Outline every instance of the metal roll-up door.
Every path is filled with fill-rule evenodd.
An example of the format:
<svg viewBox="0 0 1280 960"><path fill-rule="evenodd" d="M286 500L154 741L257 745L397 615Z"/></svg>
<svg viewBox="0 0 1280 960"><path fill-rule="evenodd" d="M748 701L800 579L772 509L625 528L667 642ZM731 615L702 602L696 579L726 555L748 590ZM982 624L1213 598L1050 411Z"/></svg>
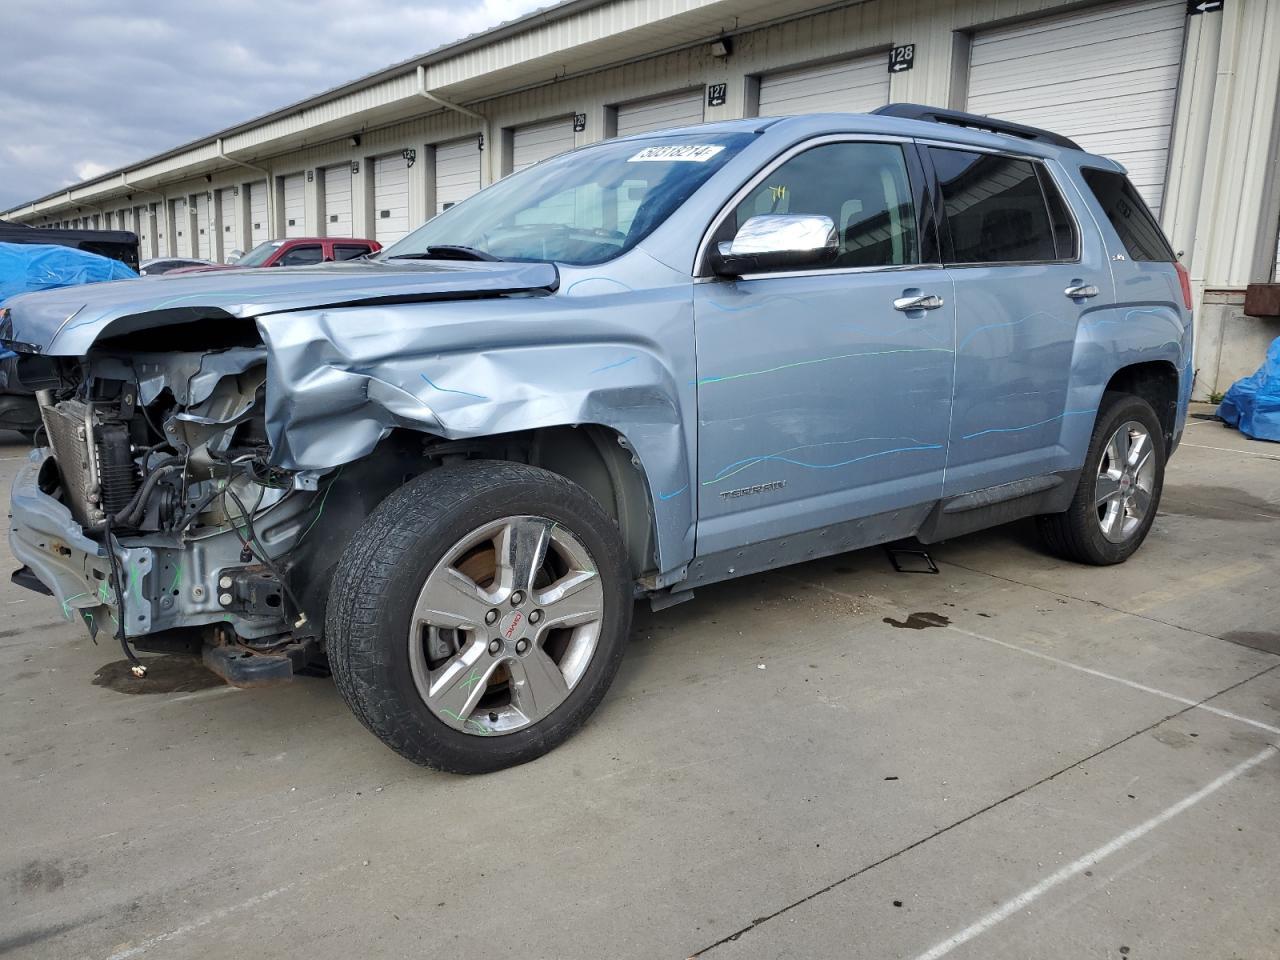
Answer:
<svg viewBox="0 0 1280 960"><path fill-rule="evenodd" d="M325 218L324 231L325 235L333 237L353 237L352 202L352 178L350 164L343 164L326 168L323 172L323 179Z"/></svg>
<svg viewBox="0 0 1280 960"><path fill-rule="evenodd" d="M435 189L437 214L479 191L481 187L481 153L477 137L471 137L463 140L437 145L435 151Z"/></svg>
<svg viewBox="0 0 1280 960"><path fill-rule="evenodd" d="M246 185L245 189L249 190L250 230L251 246L255 246L271 238L271 226L269 222L268 186L266 181Z"/></svg>
<svg viewBox="0 0 1280 960"><path fill-rule="evenodd" d="M139 206L134 208L134 228L139 237L140 243L140 259L147 259L156 255L152 242L152 233L148 211L146 207Z"/></svg>
<svg viewBox="0 0 1280 960"><path fill-rule="evenodd" d="M704 90L699 89L620 105L616 108L616 136L623 137L646 132L703 123Z"/></svg>
<svg viewBox="0 0 1280 960"><path fill-rule="evenodd" d="M885 55L877 54L764 75L759 79L759 116L776 116L822 112L866 112L889 103L889 80Z"/></svg>
<svg viewBox="0 0 1280 960"><path fill-rule="evenodd" d="M399 153L376 158L374 162L374 207L375 239L385 245L397 241L405 236L409 229L408 170L406 161Z"/></svg>
<svg viewBox="0 0 1280 960"><path fill-rule="evenodd" d="M187 222L187 202L185 198L170 200L170 214L169 218L171 223L173 250L175 255L181 257L190 257L192 253L190 230Z"/></svg>
<svg viewBox="0 0 1280 960"><path fill-rule="evenodd" d="M565 117L516 128L513 132L512 151L512 172L517 172L543 160L573 149L575 142L572 118Z"/></svg>
<svg viewBox="0 0 1280 960"><path fill-rule="evenodd" d="M238 225L236 196L234 187L226 187L218 191L218 210L222 244L222 254L224 261L230 255L233 250L240 249L241 241Z"/></svg>
<svg viewBox="0 0 1280 960"><path fill-rule="evenodd" d="M210 216L210 208L208 192L196 195L195 200L196 222L195 242L196 256L201 258L208 259L212 257L213 243Z"/></svg>
<svg viewBox="0 0 1280 960"><path fill-rule="evenodd" d="M1127 167L1132 180L1157 215L1162 203L1182 53L1187 4L1181 0L1141 0L1096 5L1076 12L1041 18L975 33L971 47L967 110L1045 128L1072 138L1087 150L1111 157Z"/></svg>
<svg viewBox="0 0 1280 960"><path fill-rule="evenodd" d="M307 235L305 212L305 194L304 175L299 173L281 178L284 209L284 236L289 237L299 237Z"/></svg>

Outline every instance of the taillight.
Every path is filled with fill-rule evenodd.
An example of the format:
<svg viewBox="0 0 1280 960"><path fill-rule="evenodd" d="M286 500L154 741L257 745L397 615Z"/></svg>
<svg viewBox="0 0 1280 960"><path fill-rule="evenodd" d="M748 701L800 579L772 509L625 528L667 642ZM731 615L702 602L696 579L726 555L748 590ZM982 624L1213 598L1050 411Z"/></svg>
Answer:
<svg viewBox="0 0 1280 960"><path fill-rule="evenodd" d="M1191 285L1189 273L1185 266L1180 262L1175 261L1175 267L1179 278L1184 304L1187 310L1191 310L1193 306L1192 297Z"/></svg>

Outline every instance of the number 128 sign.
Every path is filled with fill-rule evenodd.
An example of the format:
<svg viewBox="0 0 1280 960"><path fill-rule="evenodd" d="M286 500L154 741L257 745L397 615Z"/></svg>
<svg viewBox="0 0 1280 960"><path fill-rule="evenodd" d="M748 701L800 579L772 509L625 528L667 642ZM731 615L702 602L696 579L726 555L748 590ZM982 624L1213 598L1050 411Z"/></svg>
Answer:
<svg viewBox="0 0 1280 960"><path fill-rule="evenodd" d="M892 74L912 69L914 64L914 43L892 47L888 63L888 72Z"/></svg>

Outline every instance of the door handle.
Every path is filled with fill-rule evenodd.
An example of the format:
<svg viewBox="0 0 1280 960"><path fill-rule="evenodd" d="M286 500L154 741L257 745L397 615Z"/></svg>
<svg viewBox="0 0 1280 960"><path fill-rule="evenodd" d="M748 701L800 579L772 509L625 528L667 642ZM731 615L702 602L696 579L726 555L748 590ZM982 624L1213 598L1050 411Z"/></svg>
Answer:
<svg viewBox="0 0 1280 960"><path fill-rule="evenodd" d="M1064 289L1064 294L1068 297L1074 299L1085 299L1094 297L1099 294L1099 290L1095 285L1089 284L1074 284Z"/></svg>
<svg viewBox="0 0 1280 960"><path fill-rule="evenodd" d="M917 295L897 298L893 301L893 308L899 311L926 310L938 309L944 305L944 299L936 295Z"/></svg>

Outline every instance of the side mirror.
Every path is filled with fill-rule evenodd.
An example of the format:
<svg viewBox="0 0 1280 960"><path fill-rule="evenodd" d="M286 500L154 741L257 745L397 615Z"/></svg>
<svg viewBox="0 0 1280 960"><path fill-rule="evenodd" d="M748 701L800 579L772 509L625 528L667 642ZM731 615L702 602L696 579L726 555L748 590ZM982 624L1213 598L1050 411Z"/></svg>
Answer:
<svg viewBox="0 0 1280 960"><path fill-rule="evenodd" d="M244 251L237 249L233 249L224 261L228 264L233 264L235 263L244 256Z"/></svg>
<svg viewBox="0 0 1280 960"><path fill-rule="evenodd" d="M751 217L739 229L732 242L721 242L712 252L710 265L718 276L732 277L758 272L820 266L832 262L838 253L838 244L834 222L828 217L819 215L765 214Z"/></svg>

